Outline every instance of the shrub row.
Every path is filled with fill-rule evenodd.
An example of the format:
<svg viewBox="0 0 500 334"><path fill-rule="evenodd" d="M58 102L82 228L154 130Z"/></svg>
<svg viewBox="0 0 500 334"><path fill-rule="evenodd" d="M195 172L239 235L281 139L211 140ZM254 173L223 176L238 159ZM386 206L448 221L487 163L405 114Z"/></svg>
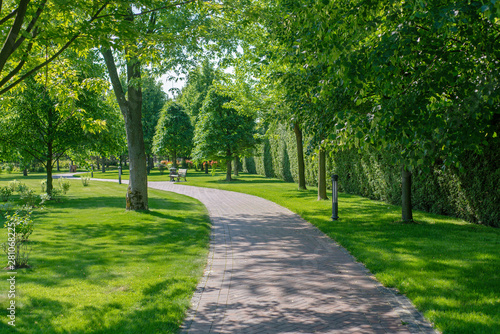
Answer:
<svg viewBox="0 0 500 334"><path fill-rule="evenodd" d="M439 166L433 166L430 173L425 173L418 169L413 172L412 193L412 203L414 209L461 218L470 222L500 227L500 145L496 143L485 149L484 155L465 154L462 160L464 171L453 169L443 169ZM367 152L359 153L353 150L345 150L330 156L327 162L327 173L335 173L339 175L339 187L341 191L387 202L392 204L401 205L401 168L392 163L392 152ZM250 173L255 173L270 177L274 177L291 182L297 182L297 157L294 132L282 126L273 130L272 134L257 148L254 157L243 159L243 170ZM317 187L317 160L312 148L308 148L305 158L306 164L306 180L308 185Z"/></svg>

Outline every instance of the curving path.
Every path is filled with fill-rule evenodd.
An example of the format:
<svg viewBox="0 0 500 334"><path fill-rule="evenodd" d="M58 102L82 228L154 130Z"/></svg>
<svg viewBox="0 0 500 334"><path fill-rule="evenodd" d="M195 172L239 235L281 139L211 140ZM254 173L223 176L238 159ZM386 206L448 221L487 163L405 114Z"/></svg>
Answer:
<svg viewBox="0 0 500 334"><path fill-rule="evenodd" d="M251 195L221 190L182 185L170 182L148 182L149 187L181 194L196 198L207 207L212 223L212 230L208 260L203 277L192 300L191 308L182 328L182 334L239 333L259 334L324 333L438 333L414 307L408 299L381 285L362 264L356 262L348 252L312 225L287 209L267 200ZM118 182L116 180L92 179L96 181Z"/></svg>
<svg viewBox="0 0 500 334"><path fill-rule="evenodd" d="M287 209L267 200L249 195L221 190L186 186L169 182L149 182L149 187L186 195L200 200L207 208L213 224L209 257L204 276L193 298L191 310L183 326L182 332L192 334L226 333L436 333L406 298L385 288L373 278L368 271L342 248L312 225Z"/></svg>

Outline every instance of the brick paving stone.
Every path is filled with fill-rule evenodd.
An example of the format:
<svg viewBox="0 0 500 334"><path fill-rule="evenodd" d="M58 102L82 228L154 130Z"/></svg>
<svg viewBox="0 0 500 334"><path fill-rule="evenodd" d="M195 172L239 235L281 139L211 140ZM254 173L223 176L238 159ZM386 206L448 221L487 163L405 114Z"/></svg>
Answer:
<svg viewBox="0 0 500 334"><path fill-rule="evenodd" d="M239 333L243 334L276 333L284 334L301 333L361 333L365 334L382 333L438 333L414 307L410 301L393 289L384 288L362 264L358 263L348 252L312 225L287 209L267 200L250 195L221 190L188 186L167 182L149 182L149 187L186 195L198 199L207 207L212 223L209 254L205 271L192 300L192 306L182 328L182 334Z"/></svg>

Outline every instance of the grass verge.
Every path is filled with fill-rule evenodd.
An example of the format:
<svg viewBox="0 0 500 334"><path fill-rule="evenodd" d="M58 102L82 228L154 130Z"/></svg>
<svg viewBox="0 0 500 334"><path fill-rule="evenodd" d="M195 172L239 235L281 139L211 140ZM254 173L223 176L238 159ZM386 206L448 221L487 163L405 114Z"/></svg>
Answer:
<svg viewBox="0 0 500 334"><path fill-rule="evenodd" d="M458 219L414 211L415 224L400 224L401 208L381 202L343 193L339 195L339 221L331 221L331 201L317 201L317 190L297 191L297 185L255 175L243 174L231 183L223 181L225 174L219 172L214 176L189 170L186 182L181 184L222 189L246 193L268 199L292 210L316 226L347 249L350 253L367 266L380 282L386 286L396 288L411 299L419 310L444 333L500 333L500 229L471 224ZM167 181L169 175L153 170L148 179L152 181ZM104 173L94 173L96 177L116 178L114 170Z"/></svg>
<svg viewBox="0 0 500 334"><path fill-rule="evenodd" d="M93 181L89 187L83 187L79 180L71 180L71 189L60 203L49 202L44 211L38 211L34 214L35 230L30 238L32 249L29 263L32 267L17 270L16 281L16 328L7 325L7 312L8 298L7 271L1 270L0 289L0 306L5 316L0 316L0 333L176 333L183 319L192 294L201 275L206 261L210 228L208 215L202 204L188 197L159 191L150 190L150 212L125 212L125 185ZM6 185L8 180L15 178L39 192L42 175L31 174L27 179L15 174L1 174L0 186ZM7 236L7 229L3 229L2 243Z"/></svg>

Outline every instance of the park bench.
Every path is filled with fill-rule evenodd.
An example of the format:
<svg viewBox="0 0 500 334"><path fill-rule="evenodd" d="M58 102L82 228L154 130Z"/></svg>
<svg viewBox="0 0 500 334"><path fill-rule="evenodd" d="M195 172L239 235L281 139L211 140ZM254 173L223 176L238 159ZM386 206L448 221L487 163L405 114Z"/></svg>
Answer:
<svg viewBox="0 0 500 334"><path fill-rule="evenodd" d="M185 181L187 181L186 177L187 171L187 169L180 169L174 172L172 171L170 174L170 181L175 181L176 178L178 183L179 182L182 177Z"/></svg>

